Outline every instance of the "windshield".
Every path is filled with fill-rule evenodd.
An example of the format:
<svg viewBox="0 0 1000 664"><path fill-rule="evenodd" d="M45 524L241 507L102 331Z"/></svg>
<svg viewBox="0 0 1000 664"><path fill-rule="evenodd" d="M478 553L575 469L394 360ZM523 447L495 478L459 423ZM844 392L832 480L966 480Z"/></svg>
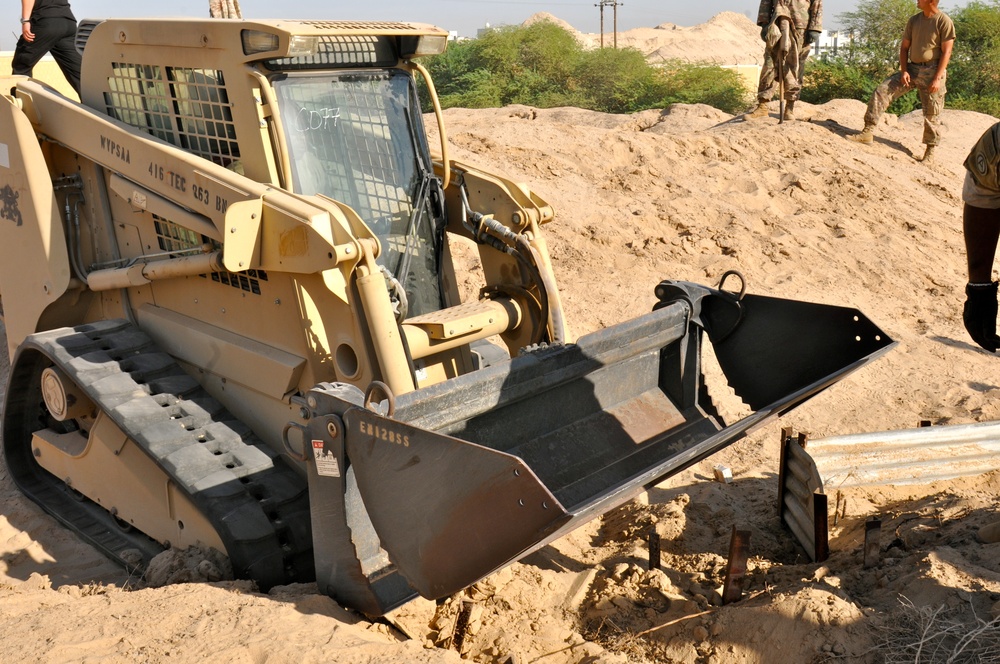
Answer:
<svg viewBox="0 0 1000 664"><path fill-rule="evenodd" d="M417 97L410 76L399 70L323 74L283 77L274 82L289 154L293 191L304 194L322 194L351 206L379 238L383 248L378 262L404 285L410 316L441 309L438 269L439 227L431 200L439 185L431 173Z"/></svg>

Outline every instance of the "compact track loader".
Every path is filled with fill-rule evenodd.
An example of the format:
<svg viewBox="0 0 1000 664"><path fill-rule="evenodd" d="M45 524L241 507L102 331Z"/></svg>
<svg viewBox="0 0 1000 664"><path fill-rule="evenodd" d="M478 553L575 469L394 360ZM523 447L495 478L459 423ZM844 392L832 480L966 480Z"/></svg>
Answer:
<svg viewBox="0 0 1000 664"><path fill-rule="evenodd" d="M649 314L571 341L566 338L562 309L542 230L554 211L527 187L450 159L433 84L415 58L444 51L447 33L418 24L357 22L113 19L82 22L77 41L84 58L80 104L36 80L17 76L0 82L0 295L11 363L1 426L6 463L20 489L83 539L136 567L167 547L211 546L228 555L238 576L255 580L261 589L311 579L342 603L376 617L419 594L436 599L454 593L742 437L748 429L791 408L887 350L894 342L854 309L782 300L733 290L667 280L653 287L657 304ZM733 388L755 411L728 425L717 415L701 378L702 339L707 335ZM477 298L461 302L450 246L462 236L479 248L484 282ZM442 142L428 145L416 79L425 80Z"/></svg>

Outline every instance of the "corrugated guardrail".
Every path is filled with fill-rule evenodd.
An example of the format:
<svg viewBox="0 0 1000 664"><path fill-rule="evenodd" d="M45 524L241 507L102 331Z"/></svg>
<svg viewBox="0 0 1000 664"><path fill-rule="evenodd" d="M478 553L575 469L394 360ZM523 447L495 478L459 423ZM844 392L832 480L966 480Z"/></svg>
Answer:
<svg viewBox="0 0 1000 664"><path fill-rule="evenodd" d="M814 561L822 561L829 555L827 491L836 493L838 504L834 512L835 523L840 506L841 488L928 483L1000 470L1000 421L960 425L926 426L911 429L855 434L807 440L804 434L793 434L790 429L782 429L782 447L779 477L779 515Z"/></svg>
<svg viewBox="0 0 1000 664"><path fill-rule="evenodd" d="M823 483L829 490L851 487L926 483L985 473L1000 468L1000 421L971 424L934 426L892 431L856 434L808 440L808 453L815 463Z"/></svg>

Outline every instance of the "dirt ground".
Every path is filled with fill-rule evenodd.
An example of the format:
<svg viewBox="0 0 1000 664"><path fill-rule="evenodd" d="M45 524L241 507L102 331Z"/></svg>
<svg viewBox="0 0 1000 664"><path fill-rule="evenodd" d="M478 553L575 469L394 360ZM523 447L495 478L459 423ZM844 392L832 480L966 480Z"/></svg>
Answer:
<svg viewBox="0 0 1000 664"><path fill-rule="evenodd" d="M1000 471L920 485L900 484L843 490L843 516L830 526L830 559L814 564L777 519L779 430L783 425L818 437L1000 419L1000 360L970 343L961 322L965 268L961 221L962 162L972 144L997 118L969 112L944 111L944 141L933 164L920 163L920 113L886 118L874 146L860 146L844 139L862 126L863 103L836 100L821 106L800 105L797 122L778 123L777 114L751 123L706 106L683 105L623 117L571 109L448 110L445 114L453 158L522 180L558 211L545 229L572 332L580 335L650 311L654 287L664 277L715 285L728 269L744 273L749 292L859 308L899 344L889 353L747 438L664 482L637 500L579 529L440 605L420 599L399 609L386 621L368 621L307 586L282 587L263 595L244 582L200 581L149 589L82 544L20 495L0 465L0 660L58 662L475 662L797 664L819 662L996 662L999 656L1000 545L982 527L999 519ZM721 605L720 597L733 528L749 531L749 561L741 601ZM876 515L882 521L878 564L864 566L864 523ZM746 412L717 375L708 375L710 388L727 418ZM661 536L662 570L648 571L646 536L652 528ZM732 469L732 483L713 481L718 463Z"/></svg>

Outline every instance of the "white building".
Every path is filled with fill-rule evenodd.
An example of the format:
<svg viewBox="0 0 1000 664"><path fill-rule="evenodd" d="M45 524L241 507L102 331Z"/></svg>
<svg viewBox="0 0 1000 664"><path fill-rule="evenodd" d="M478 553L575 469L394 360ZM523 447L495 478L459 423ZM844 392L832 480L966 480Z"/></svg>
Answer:
<svg viewBox="0 0 1000 664"><path fill-rule="evenodd" d="M812 57L818 57L824 55L834 56L841 55L841 51L848 49L853 39L853 33L834 30L823 30L819 39L813 44Z"/></svg>

